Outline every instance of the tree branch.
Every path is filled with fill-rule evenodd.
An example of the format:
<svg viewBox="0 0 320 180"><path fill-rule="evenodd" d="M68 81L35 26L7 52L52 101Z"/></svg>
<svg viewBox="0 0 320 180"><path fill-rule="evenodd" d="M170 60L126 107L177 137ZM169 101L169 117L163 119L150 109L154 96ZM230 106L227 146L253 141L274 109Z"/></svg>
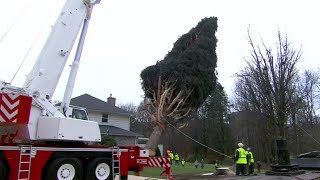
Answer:
<svg viewBox="0 0 320 180"><path fill-rule="evenodd" d="M176 103L182 95L183 94L183 90L181 90L177 96L176 96L167 109L167 111L170 111L172 108Z"/></svg>

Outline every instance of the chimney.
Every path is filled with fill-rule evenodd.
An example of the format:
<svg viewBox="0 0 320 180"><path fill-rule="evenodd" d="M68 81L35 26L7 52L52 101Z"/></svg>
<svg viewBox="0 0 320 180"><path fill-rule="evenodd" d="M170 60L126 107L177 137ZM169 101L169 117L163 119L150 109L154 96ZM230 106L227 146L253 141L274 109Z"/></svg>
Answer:
<svg viewBox="0 0 320 180"><path fill-rule="evenodd" d="M112 97L112 95L111 93L109 98L108 96L107 103L113 106L115 106L116 102L116 98Z"/></svg>

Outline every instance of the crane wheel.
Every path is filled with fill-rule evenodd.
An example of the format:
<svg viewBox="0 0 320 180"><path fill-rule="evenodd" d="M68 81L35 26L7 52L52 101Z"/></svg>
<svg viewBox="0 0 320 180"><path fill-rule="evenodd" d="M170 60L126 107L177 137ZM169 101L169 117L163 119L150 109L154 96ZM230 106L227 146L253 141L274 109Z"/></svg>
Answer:
<svg viewBox="0 0 320 180"><path fill-rule="evenodd" d="M112 170L112 161L108 158L95 158L90 161L86 168L85 178L83 179L90 180L109 180L113 179Z"/></svg>
<svg viewBox="0 0 320 180"><path fill-rule="evenodd" d="M83 178L83 167L82 163L79 159L75 158L58 158L54 160L49 164L48 164L47 169L45 172L43 180L74 180L79 179L79 180Z"/></svg>
<svg viewBox="0 0 320 180"><path fill-rule="evenodd" d="M3 159L0 159L0 174L1 180L9 180L9 169L7 165Z"/></svg>

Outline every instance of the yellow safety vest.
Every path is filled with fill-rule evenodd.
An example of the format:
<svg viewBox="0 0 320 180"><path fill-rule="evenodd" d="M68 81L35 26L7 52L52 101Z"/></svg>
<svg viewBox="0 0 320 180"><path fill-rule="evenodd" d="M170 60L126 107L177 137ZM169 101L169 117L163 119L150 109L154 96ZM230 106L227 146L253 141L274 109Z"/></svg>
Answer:
<svg viewBox="0 0 320 180"><path fill-rule="evenodd" d="M179 160L179 156L177 155L175 155L175 160Z"/></svg>
<svg viewBox="0 0 320 180"><path fill-rule="evenodd" d="M246 155L247 157L247 152L242 148L237 148L239 149L235 150L239 152L239 157L237 161L236 160L236 164L247 164L247 159Z"/></svg>
<svg viewBox="0 0 320 180"><path fill-rule="evenodd" d="M169 157L172 159L174 159L174 157L173 153L169 153Z"/></svg>
<svg viewBox="0 0 320 180"><path fill-rule="evenodd" d="M254 161L253 153L252 152L248 152L248 153L250 156L250 162L249 160L250 164L252 164L254 163Z"/></svg>

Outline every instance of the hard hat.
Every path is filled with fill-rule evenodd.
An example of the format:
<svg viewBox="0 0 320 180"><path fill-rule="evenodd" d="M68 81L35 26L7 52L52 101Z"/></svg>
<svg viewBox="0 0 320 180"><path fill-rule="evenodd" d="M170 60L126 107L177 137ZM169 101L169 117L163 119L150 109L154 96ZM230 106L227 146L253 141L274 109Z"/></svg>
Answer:
<svg viewBox="0 0 320 180"><path fill-rule="evenodd" d="M243 143L238 143L238 147L244 147Z"/></svg>
<svg viewBox="0 0 320 180"><path fill-rule="evenodd" d="M247 151L251 151L251 148L249 147L248 146Z"/></svg>

